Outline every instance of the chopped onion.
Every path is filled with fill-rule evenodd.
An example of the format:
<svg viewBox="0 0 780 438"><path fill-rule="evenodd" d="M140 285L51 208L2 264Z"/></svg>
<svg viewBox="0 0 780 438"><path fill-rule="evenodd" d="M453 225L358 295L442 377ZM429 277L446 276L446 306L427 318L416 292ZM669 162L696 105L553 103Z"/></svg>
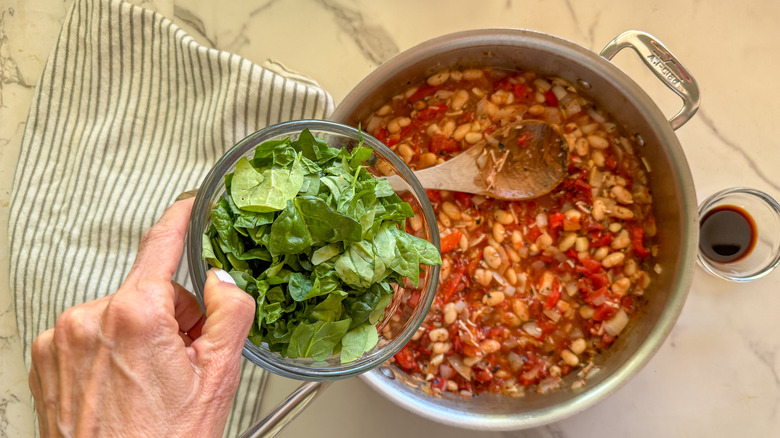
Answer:
<svg viewBox="0 0 780 438"><path fill-rule="evenodd" d="M536 223L537 227L541 228L545 228L548 224L548 219L546 213L538 213L536 217Z"/></svg>
<svg viewBox="0 0 780 438"><path fill-rule="evenodd" d="M552 90L555 96L559 101L563 100L566 95L567 95L567 91L561 86L556 84L552 88Z"/></svg>
<svg viewBox="0 0 780 438"><path fill-rule="evenodd" d="M452 367L447 364L443 363L444 364L441 364L439 368L439 372L440 376L446 379L449 379L454 376L456 372Z"/></svg>
<svg viewBox="0 0 780 438"><path fill-rule="evenodd" d="M507 285L507 281L498 273L493 271L492 274L493 277L499 285L504 286L506 286Z"/></svg>
<svg viewBox="0 0 780 438"><path fill-rule="evenodd" d="M570 117L580 112L582 109L579 103L578 99L571 99L570 101L566 103L564 107L564 111L566 112L567 117Z"/></svg>
<svg viewBox="0 0 780 438"><path fill-rule="evenodd" d="M557 311L553 309L549 310L543 310L543 314L545 315L554 322L558 322L561 319L562 315Z"/></svg>
<svg viewBox="0 0 780 438"><path fill-rule="evenodd" d="M534 321L530 321L523 324L522 328L526 333L535 338L540 338L542 335L542 331L540 327Z"/></svg>
<svg viewBox="0 0 780 438"><path fill-rule="evenodd" d="M517 371L522 368L524 361L521 356L514 352L509 352L507 356L510 366L511 367L513 371Z"/></svg>
<svg viewBox="0 0 780 438"><path fill-rule="evenodd" d="M622 310L624 309L619 309L616 313L610 320L604 321L602 326L604 330L608 335L612 336L616 336L624 329L627 324L629 320L628 315Z"/></svg>
<svg viewBox="0 0 780 438"><path fill-rule="evenodd" d="M539 92L543 93L547 91L551 88L551 84L546 80L541 78L538 78L533 81L533 83L539 91Z"/></svg>
<svg viewBox="0 0 780 438"><path fill-rule="evenodd" d="M472 203L476 206L478 206L482 204L486 201L486 198L482 196L478 195L474 195L476 196L472 196Z"/></svg>
<svg viewBox="0 0 780 438"><path fill-rule="evenodd" d="M588 113L591 117L592 118L598 122L603 124L607 121L604 115L592 108L588 108Z"/></svg>
<svg viewBox="0 0 780 438"><path fill-rule="evenodd" d="M461 357L458 355L454 354L447 357L448 362L452 365L455 370L465 379L469 382L473 377L473 370L469 367L464 364Z"/></svg>

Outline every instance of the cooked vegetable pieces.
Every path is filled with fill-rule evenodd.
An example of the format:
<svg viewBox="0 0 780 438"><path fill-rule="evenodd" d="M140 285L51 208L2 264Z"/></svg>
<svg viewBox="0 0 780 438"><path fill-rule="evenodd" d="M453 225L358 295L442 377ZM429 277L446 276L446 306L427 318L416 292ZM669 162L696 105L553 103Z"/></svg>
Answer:
<svg viewBox="0 0 780 438"><path fill-rule="evenodd" d="M405 220L414 214L409 204L401 200L385 179L376 179L364 165L374 151L360 144L352 150L332 148L305 129L296 141L288 139L266 142L258 146L252 159L242 158L236 165L236 171L225 178L227 195L216 203L211 212L211 223L203 237L203 257L210 265L227 270L240 287L257 300L256 321L249 333L249 340L258 345L265 343L269 349L290 358L309 357L319 361L339 352L342 363L355 360L378 344L378 335L375 325L382 317L394 294L393 284L403 285L404 276L417 287L422 265L441 264L440 254L432 244L405 232Z"/></svg>

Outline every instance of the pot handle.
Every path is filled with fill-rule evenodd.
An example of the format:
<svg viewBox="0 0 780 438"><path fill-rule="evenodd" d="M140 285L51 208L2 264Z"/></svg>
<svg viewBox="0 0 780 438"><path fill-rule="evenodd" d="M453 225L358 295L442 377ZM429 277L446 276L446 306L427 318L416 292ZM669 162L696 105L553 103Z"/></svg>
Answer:
<svg viewBox="0 0 780 438"><path fill-rule="evenodd" d="M330 382L305 382L263 418L242 433L239 438L271 438L275 436L311 403L319 395L332 383Z"/></svg>
<svg viewBox="0 0 780 438"><path fill-rule="evenodd" d="M688 72L681 63L663 44L650 34L641 31L629 30L619 35L606 45L599 55L610 61L621 49L628 47L633 48L652 72L674 92L683 99L683 108L673 117L669 121L673 129L677 129L686 123L695 113L698 109L700 104L700 97L699 88L695 80Z"/></svg>

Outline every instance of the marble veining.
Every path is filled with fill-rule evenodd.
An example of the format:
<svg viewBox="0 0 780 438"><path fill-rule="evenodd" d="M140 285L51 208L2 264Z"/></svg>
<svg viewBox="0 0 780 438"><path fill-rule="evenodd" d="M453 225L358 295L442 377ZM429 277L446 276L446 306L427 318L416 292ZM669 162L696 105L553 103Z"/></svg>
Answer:
<svg viewBox="0 0 780 438"><path fill-rule="evenodd" d="M15 8L8 8L0 12L0 106L4 106L3 101L3 95L2 91L3 87L9 84L15 84L27 88L31 88L35 85L27 82L23 76L15 60L8 47L8 38L6 28L6 21L15 15Z"/></svg>
<svg viewBox="0 0 780 438"><path fill-rule="evenodd" d="M718 128L713 120L704 109L700 109L697 113L697 117L707 126L715 138L716 138L725 146L745 160L750 170L767 185L780 192L780 185L769 175L761 168L753 157L742 145L731 139L726 137Z"/></svg>
<svg viewBox="0 0 780 438"><path fill-rule="evenodd" d="M317 0L334 18L341 31L354 40L363 56L376 65L386 61L399 52L398 46L394 42L388 31L381 26L366 21L359 10L346 7L333 0Z"/></svg>

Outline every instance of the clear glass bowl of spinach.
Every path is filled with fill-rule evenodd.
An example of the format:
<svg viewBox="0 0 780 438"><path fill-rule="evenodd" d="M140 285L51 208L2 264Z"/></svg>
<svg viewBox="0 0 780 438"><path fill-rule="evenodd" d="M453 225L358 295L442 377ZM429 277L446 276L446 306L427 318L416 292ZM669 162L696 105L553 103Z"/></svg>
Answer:
<svg viewBox="0 0 780 438"><path fill-rule="evenodd" d="M223 265L246 292L263 296L258 302L258 315L242 352L251 362L281 376L308 381L328 381L356 376L384 363L409 341L423 321L435 296L440 268L431 259L438 258L439 238L435 215L423 188L400 157L378 140L354 128L329 121L300 120L269 126L247 137L234 146L213 167L198 190L186 239L189 271L197 298L201 301L208 267ZM408 184L408 191L387 193L389 186L382 180L369 196L358 196L345 180L344 172L360 173L359 166L376 175L397 174ZM340 200L331 198L343 190L352 190L352 197L344 196L340 210L352 210L352 219L333 213L314 195L326 193L334 208ZM284 148L267 147L292 141L305 152L296 156ZM235 251L239 257L220 250L239 244L236 239L244 239L247 246ZM285 205L285 191L297 190L301 200ZM271 163L262 173L249 165L263 161ZM413 234L431 243L426 246L405 237ZM267 271L260 280L243 272ZM311 162L329 162L317 173ZM361 236L371 235L372 244L361 243ZM382 199L386 207L366 208ZM320 243L298 255L312 240ZM415 216L413 227L405 217L412 211ZM312 234L308 242L301 242L300 234ZM397 201L399 197L409 205L399 207ZM348 285L333 286L345 278ZM403 324L388 324L391 318ZM256 152L262 144L265 152ZM248 208L250 213L238 214Z"/></svg>

